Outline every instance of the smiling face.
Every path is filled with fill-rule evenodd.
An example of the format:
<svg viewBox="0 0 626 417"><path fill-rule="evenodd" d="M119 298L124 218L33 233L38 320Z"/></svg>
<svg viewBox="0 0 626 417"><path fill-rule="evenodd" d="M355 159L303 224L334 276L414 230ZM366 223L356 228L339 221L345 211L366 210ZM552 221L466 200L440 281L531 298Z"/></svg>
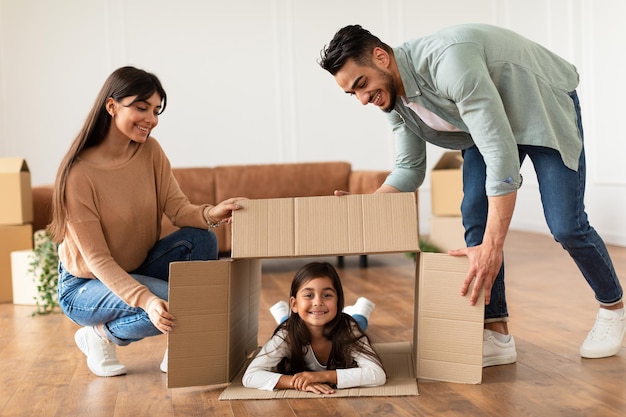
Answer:
<svg viewBox="0 0 626 417"><path fill-rule="evenodd" d="M126 97L116 102L113 98L107 99L106 108L112 116L111 129L114 133L120 134L134 142L143 143L147 139L151 132L158 124L158 115L160 114L162 101L160 95L155 92L151 97L146 100L137 100L137 96Z"/></svg>
<svg viewBox="0 0 626 417"><path fill-rule="evenodd" d="M368 65L358 64L354 59L348 59L342 67L338 70L334 76L337 83L347 94L354 95L363 105L372 104L379 107L383 111L388 112L392 111L397 100L398 92L392 71L389 69L391 61L389 55L382 49L376 48L373 53L372 64Z"/></svg>
<svg viewBox="0 0 626 417"><path fill-rule="evenodd" d="M332 281L329 277L316 277L302 284L295 296L290 298L290 304L292 312L297 314L310 329L314 327L322 327L334 319L338 312L338 296Z"/></svg>

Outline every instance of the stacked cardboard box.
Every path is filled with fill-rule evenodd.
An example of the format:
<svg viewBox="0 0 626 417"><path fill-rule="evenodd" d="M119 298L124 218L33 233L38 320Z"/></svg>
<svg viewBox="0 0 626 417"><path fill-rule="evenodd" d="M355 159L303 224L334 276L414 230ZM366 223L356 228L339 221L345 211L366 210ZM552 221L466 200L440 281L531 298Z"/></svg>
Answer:
<svg viewBox="0 0 626 417"><path fill-rule="evenodd" d="M432 213L430 224L430 230L429 241L443 252L454 249L465 247L464 234L460 208L463 195L463 188L462 169L463 159L460 151L450 151L444 153L431 172L431 191Z"/></svg>
<svg viewBox="0 0 626 417"><path fill-rule="evenodd" d="M11 259L11 252L26 249L33 249L33 234L32 227L33 213L30 172L25 160L21 158L0 158L0 192L2 196L0 200L0 302L11 302L13 298L13 293Z"/></svg>
<svg viewBox="0 0 626 417"><path fill-rule="evenodd" d="M177 318L177 330L168 335L169 358L168 388L220 384L231 382L258 347L258 310L261 286L261 263L263 258L324 256L400 252L420 252L417 231L417 211L414 193L362 195L246 200L240 202L244 209L234 212L232 228L233 242L231 259L212 261L177 262L170 265L169 311ZM417 254L414 309L414 335L407 355L415 359L415 374L419 378L468 383L480 383L482 376L482 347L483 305L470 306L468 300L456 294L467 271L467 260L442 254Z"/></svg>

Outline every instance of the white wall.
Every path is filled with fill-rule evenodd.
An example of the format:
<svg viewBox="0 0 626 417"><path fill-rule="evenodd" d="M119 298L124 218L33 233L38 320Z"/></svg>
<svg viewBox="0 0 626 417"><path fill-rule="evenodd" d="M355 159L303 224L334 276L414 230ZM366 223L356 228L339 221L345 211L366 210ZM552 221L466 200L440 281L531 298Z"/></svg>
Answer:
<svg viewBox="0 0 626 417"><path fill-rule="evenodd" d="M168 93L168 107L154 133L176 167L253 163L346 160L356 169L391 169L394 156L393 141L380 110L361 106L337 87L331 76L316 65L320 51L339 27L358 22L392 45L458 22L486 22L508 27L542 43L577 65L583 77L579 91L583 105L588 163L587 207L592 222L608 243L626 245L626 172L619 161L626 153L626 142L616 127L625 107L616 90L626 58L624 50L626 5L622 0L527 0L523 2L508 0L235 0L228 2L212 0L55 0L0 0L0 156L23 156L30 165L34 185L53 182L57 166L77 132L106 76L120 65L134 65L158 74ZM525 184L520 194L512 228L546 232L531 163L524 167ZM421 231L428 233L430 214L429 177L420 191ZM442 151L429 147L429 164L434 164Z"/></svg>

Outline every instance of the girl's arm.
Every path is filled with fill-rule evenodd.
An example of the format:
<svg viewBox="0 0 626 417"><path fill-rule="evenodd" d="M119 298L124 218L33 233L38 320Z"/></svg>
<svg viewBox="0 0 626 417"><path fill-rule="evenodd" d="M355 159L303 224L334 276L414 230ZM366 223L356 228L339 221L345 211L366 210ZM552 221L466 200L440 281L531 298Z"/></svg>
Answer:
<svg viewBox="0 0 626 417"><path fill-rule="evenodd" d="M358 353L353 357L358 367L337 370L337 388L339 389L355 387L371 387L383 385L386 381L386 374L384 370L380 365L364 354Z"/></svg>
<svg viewBox="0 0 626 417"><path fill-rule="evenodd" d="M276 389L280 389L278 386L280 380L283 375L279 373L272 371L288 352L283 336L284 332L280 332L272 337L262 348L249 365L242 378L242 383L245 388L254 388L269 391Z"/></svg>
<svg viewBox="0 0 626 417"><path fill-rule="evenodd" d="M270 339L263 347L247 368L242 379L242 383L244 387L272 391L278 389L294 389L302 391L308 391L320 394L332 394L335 390L329 385L336 383L337 375L335 371L304 372L294 375L283 375L273 371L281 360L289 354L284 339L284 332L279 332Z"/></svg>

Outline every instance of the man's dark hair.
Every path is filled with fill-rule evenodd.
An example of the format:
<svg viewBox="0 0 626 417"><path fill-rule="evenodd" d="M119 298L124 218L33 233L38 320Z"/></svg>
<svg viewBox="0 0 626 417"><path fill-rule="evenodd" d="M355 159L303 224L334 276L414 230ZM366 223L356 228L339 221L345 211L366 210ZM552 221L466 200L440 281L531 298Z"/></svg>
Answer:
<svg viewBox="0 0 626 417"><path fill-rule="evenodd" d="M320 59L318 62L321 67L329 72L334 76L350 58L360 65L372 65L372 58L371 54L374 48L379 47L392 54L391 48L377 37L373 35L367 30L358 25L350 25L344 27L338 31L328 45L323 48L320 54Z"/></svg>

